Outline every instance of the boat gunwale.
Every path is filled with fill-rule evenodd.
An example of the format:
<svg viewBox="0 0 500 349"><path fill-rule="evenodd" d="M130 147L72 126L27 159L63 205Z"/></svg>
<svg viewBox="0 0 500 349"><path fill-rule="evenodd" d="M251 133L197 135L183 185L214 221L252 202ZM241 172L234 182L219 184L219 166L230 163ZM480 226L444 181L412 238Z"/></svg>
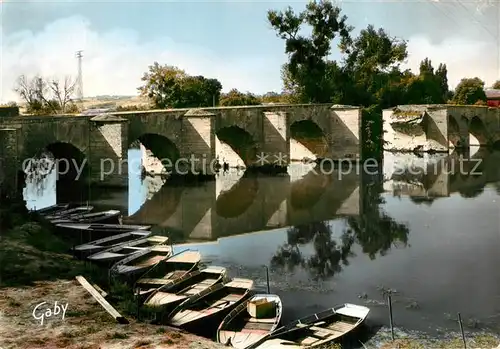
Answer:
<svg viewBox="0 0 500 349"><path fill-rule="evenodd" d="M180 254L188 252L193 251L199 252L195 250L188 249L179 252L173 255L166 260L162 260L151 268L138 278L134 285L134 289L144 290L144 287L140 287L140 280L149 278L147 276L151 273L163 263L167 264L168 261L176 256L180 255ZM189 273L195 270L199 265L201 261L201 254L199 254L200 258L196 261L188 262L174 262L181 264L186 264L190 265L190 268L185 270L177 269L172 272L179 271L185 271L180 277L174 278L169 278L164 280L173 281L179 279ZM155 289L153 292L163 285L156 287L149 287L149 289L153 288ZM162 276L164 277L159 277L159 279L163 278L167 275Z"/></svg>
<svg viewBox="0 0 500 349"><path fill-rule="evenodd" d="M264 337L271 333L278 328L280 322L282 317L283 304L281 298L276 294L271 294L255 293L254 294L236 307L227 314L220 324L217 330L216 337L216 342L223 344L227 343L221 343L220 338L220 332L225 331L224 326L229 324L235 319L243 312L247 309L248 303L253 299L259 297L265 298L270 296L278 301L274 302L277 304L276 316L274 317L275 321L273 325L267 334L262 337ZM226 329L229 331L231 329ZM240 332L232 331L238 333Z"/></svg>
<svg viewBox="0 0 500 349"><path fill-rule="evenodd" d="M101 248L108 249L119 247L119 246L128 244L136 240L148 238L153 232L147 231L129 231L131 232L126 232L92 241L84 244L78 245L73 248L74 251L85 251L92 250L97 248ZM108 246L99 245L104 242L108 242L121 239L130 236L137 236L132 239L124 241L120 243L116 243ZM82 248L82 246L92 246L89 248Z"/></svg>
<svg viewBox="0 0 500 349"><path fill-rule="evenodd" d="M337 315L346 315L337 313L338 309L344 308L350 305L356 305L349 303L345 303L301 318L291 322L279 328L265 336L258 341L247 347L246 349L255 349L268 340L275 339L279 339L280 336L296 331L309 329L319 322L332 316ZM333 341L353 331L365 321L370 311L369 307L359 306L355 306L366 308L367 312L363 317L351 316L358 319L352 328L344 332L339 336L332 339L326 338L310 345L307 347L315 347L323 345L331 341ZM306 322L300 321L311 318L311 320ZM326 314L321 317L316 316L319 314ZM297 326L299 323L305 326ZM312 319L314 315L317 319Z"/></svg>
<svg viewBox="0 0 500 349"><path fill-rule="evenodd" d="M170 312L164 319L169 322L181 311L186 310L192 310L188 308L182 309L186 306L193 306L197 302L202 299L214 293L222 290L225 288L238 288L236 287L227 286L227 284L217 283L200 292L192 297L190 297L181 303ZM198 321L204 318L213 316L222 311L227 310L228 307L237 307L243 302L254 292L250 289L248 287L236 302L227 305L213 313L206 314L200 318L188 322L181 325L182 326L192 322ZM207 291L212 288L215 288L210 292Z"/></svg>
<svg viewBox="0 0 500 349"><path fill-rule="evenodd" d="M186 287L176 292L170 292L175 286L200 275L206 274L210 274L217 275L212 286L221 283L227 275L227 271L225 267L220 267L222 272L218 273L206 272L207 268L194 270L184 275L180 278L173 280L166 284L158 288L154 291L145 299L144 304L151 306L147 304L157 293L162 292L177 295L182 292L188 287L192 286L193 284ZM187 296L183 302L190 299L193 295L191 296ZM206 280L207 278L203 279Z"/></svg>

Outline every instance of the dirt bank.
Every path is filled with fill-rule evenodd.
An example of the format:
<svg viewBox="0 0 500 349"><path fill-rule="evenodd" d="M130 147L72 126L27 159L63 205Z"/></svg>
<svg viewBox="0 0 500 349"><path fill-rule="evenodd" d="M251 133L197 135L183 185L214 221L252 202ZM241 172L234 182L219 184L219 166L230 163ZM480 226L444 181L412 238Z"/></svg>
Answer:
<svg viewBox="0 0 500 349"><path fill-rule="evenodd" d="M139 323L128 317L130 324L122 325L115 323L113 318L98 304L76 280L59 280L61 281L40 282L30 287L0 288L0 348L5 349L30 349L43 348L94 349L161 348L178 348L209 349L222 347L217 344L202 338L170 328ZM62 312L49 318L45 318L42 325L40 319L34 319L33 311L37 304L47 302L34 313L37 318L51 306L52 310L56 301L58 305L67 305L64 319L62 319Z"/></svg>
<svg viewBox="0 0 500 349"><path fill-rule="evenodd" d="M0 213L0 349L75 348L107 348L111 349L126 348L216 348L221 346L208 340L172 329L136 322L134 317L136 306L131 288L120 282L109 282L106 270L97 268L87 263L73 259L67 252L72 244L53 233L52 227L37 216L26 211L23 205L2 202ZM131 322L127 325L119 325L75 279L75 275L83 275L90 282L98 284L109 294L106 300ZM55 314L54 305L57 300L58 314L45 318L42 325L41 319L34 319L48 312L49 306ZM58 306L67 304L64 320L62 316L63 310ZM35 306L46 301L34 314Z"/></svg>

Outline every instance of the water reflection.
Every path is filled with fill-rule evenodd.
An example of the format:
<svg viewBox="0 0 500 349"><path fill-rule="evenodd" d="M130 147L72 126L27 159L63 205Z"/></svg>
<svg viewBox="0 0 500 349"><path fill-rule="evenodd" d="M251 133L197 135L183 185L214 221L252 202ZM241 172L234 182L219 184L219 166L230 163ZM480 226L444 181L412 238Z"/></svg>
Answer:
<svg viewBox="0 0 500 349"><path fill-rule="evenodd" d="M292 227L287 232L288 239L287 243L281 246L272 258L270 263L272 268L292 273L299 266L307 270L313 280L323 280L332 277L342 270L342 265L348 265L348 257L352 256L351 247L354 241L353 235L348 230L344 231L338 240L334 239L331 228L327 222L314 222L314 223ZM308 257L301 252L301 247L312 242L314 254Z"/></svg>
<svg viewBox="0 0 500 349"><path fill-rule="evenodd" d="M215 181L194 185L180 185L167 182L161 189L136 212L127 218L127 222L141 223L154 225L182 233L183 239L194 240L213 240L226 236L305 224L333 219L338 216L346 216L359 215L360 205L360 176L354 171L348 174L340 174L337 170L330 173L323 173L317 168L298 165L291 168L289 174L273 177L255 175L233 171L219 176Z"/></svg>
<svg viewBox="0 0 500 349"><path fill-rule="evenodd" d="M252 176L233 172L220 176L214 181L197 185L179 185L152 178L131 177L128 191L108 193L100 189L91 192L92 204L96 206L104 202L129 212L131 221L157 225L179 240L203 241L189 247L199 250L208 261L239 271L238 276L253 278L258 285L265 286L265 276L261 264L271 263L271 287L291 308L285 312L296 318L340 302L366 303L372 308L374 321L387 322L387 310L375 304L383 304L379 290L381 286L398 290L401 294L393 306L397 325L425 331L430 326L456 329L456 322L451 322L444 314L460 311L465 319L477 318L484 325L499 326L496 305L500 296L500 279L493 277L500 262L499 253L498 214L500 207L500 152L490 153L480 150L470 156L481 161L475 172L472 167L477 165L470 161L464 171L450 165L458 158L456 154L418 157L410 155L385 156L383 176L368 176L352 173L339 176L338 170L325 175L310 167L291 167L287 175L279 177ZM55 186L46 185L43 196L33 194L37 207L44 207L39 202L55 196ZM408 304L418 302L420 309L407 308ZM358 299L359 294L368 294L368 299Z"/></svg>

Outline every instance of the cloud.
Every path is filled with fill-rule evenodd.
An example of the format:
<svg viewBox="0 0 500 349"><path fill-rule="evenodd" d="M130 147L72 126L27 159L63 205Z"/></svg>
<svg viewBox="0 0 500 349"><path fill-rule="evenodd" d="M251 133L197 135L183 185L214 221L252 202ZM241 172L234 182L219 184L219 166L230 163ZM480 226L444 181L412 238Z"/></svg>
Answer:
<svg viewBox="0 0 500 349"><path fill-rule="evenodd" d="M154 61L178 66L191 74L217 78L222 82L225 92L232 88L257 93L264 93L271 90L279 91L281 87L279 67L285 60L284 54L280 56L265 54L256 45L255 56L224 56L207 48L191 46L176 42L168 37L152 38L148 41L141 39L136 31L128 29L117 29L100 32L95 31L87 17L75 16L53 21L38 32L24 31L4 35L0 32L2 40L0 103L19 99L13 90L17 77L23 74L30 76L37 74L49 77L61 77L68 75L76 77L77 69L76 50L83 50L83 86L85 96L106 95L135 95L142 75ZM447 63L449 84L452 88L464 77L478 77L486 81L487 86L492 84L498 76L496 48L486 41L471 40L461 37L452 37L435 45L425 36L414 36L409 39L409 57L407 66L417 73L420 61L428 56L436 67L440 62Z"/></svg>
<svg viewBox="0 0 500 349"><path fill-rule="evenodd" d="M218 78L222 83L225 91L234 88L244 91L252 91L256 93L264 93L271 90L279 90L281 86L279 67L280 58L258 55L251 57L219 57L216 53L204 48L191 46L178 43L167 37L154 39L145 42L140 39L136 31L125 29L116 29L101 33L96 32L87 18L75 16L58 20L47 25L42 31L35 33L28 31L17 32L2 38L2 66L0 100L4 102L19 99L13 91L17 79L21 74L32 76L39 74L43 76L61 78L66 75L77 76L77 61L75 56L76 50L83 50L83 87L85 96L108 95L135 95L141 83L141 77L149 65L156 61L180 67L190 74ZM270 59L278 61L276 68Z"/></svg>
<svg viewBox="0 0 500 349"><path fill-rule="evenodd" d="M487 87L492 85L498 77L499 72L497 62L499 58L497 54L498 50L491 42L468 39L457 37L451 37L443 41L439 44L431 44L430 40L423 36L415 36L409 39L408 46L409 59L407 65L414 72L418 72L420 62L427 57L431 60L435 69L441 63L446 63L448 72L448 79L450 88L454 88L462 78L469 78L478 77L485 81Z"/></svg>

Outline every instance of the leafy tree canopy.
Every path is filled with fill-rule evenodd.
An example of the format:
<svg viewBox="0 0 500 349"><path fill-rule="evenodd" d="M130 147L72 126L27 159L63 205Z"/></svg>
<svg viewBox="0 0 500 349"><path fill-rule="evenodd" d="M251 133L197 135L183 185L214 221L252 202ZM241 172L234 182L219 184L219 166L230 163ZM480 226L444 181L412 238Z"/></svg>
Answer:
<svg viewBox="0 0 500 349"><path fill-rule="evenodd" d="M222 84L216 79L206 78L202 76L190 76L184 71L174 66L164 65L155 62L143 76L142 79L144 85L139 88L141 95L146 96L152 101L156 108L176 108L205 107L217 105L221 96Z"/></svg>
<svg viewBox="0 0 500 349"><path fill-rule="evenodd" d="M456 88L452 101L455 104L463 105L484 104L487 98L484 91L484 87L485 83L477 77L473 78L465 78L460 81Z"/></svg>
<svg viewBox="0 0 500 349"><path fill-rule="evenodd" d="M248 92L244 94L236 89L232 89L232 90L222 96L220 102L220 106L232 106L253 105L257 105L262 104L258 97Z"/></svg>

